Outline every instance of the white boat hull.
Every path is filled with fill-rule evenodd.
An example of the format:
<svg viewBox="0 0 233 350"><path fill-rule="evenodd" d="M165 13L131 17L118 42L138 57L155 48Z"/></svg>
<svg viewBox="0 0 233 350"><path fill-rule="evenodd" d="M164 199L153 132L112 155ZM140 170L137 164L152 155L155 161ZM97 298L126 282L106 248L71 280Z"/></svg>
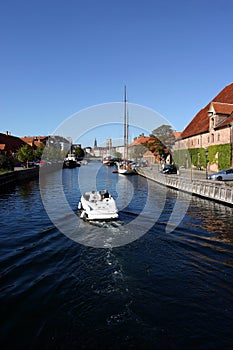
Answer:
<svg viewBox="0 0 233 350"><path fill-rule="evenodd" d="M83 194L80 200L78 208L82 211L81 212L80 218L84 219L85 220L113 220L118 218L118 210L116 206L115 201L111 195L107 198L102 199L100 194L101 193L97 192L92 191L94 192L87 192Z"/></svg>
<svg viewBox="0 0 233 350"><path fill-rule="evenodd" d="M136 174L136 172L134 168L133 168L129 165L121 164L117 163L117 170L119 174L127 175L131 175Z"/></svg>
<svg viewBox="0 0 233 350"><path fill-rule="evenodd" d="M136 174L135 170L133 169L127 169L129 170L125 169L120 169L119 167L118 172L120 174L127 175L131 175Z"/></svg>

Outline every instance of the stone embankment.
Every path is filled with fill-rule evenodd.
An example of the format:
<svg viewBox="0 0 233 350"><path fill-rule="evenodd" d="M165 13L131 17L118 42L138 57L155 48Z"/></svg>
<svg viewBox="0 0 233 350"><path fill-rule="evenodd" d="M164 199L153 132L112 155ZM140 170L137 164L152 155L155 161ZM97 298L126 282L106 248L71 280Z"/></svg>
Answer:
<svg viewBox="0 0 233 350"><path fill-rule="evenodd" d="M19 182L30 180L34 178L37 178L39 174L39 168L29 168L31 169L26 169L15 171L14 171L0 175L0 187L3 187L12 184L17 183L21 183Z"/></svg>
<svg viewBox="0 0 233 350"><path fill-rule="evenodd" d="M29 181L35 179L39 177L39 172L42 171L45 175L49 173L54 171L61 170L62 167L61 164L50 164L52 165L47 165L43 167L39 168L40 167L35 167L26 169L20 168L14 171L0 175L0 188L13 184L22 183L20 182Z"/></svg>
<svg viewBox="0 0 233 350"><path fill-rule="evenodd" d="M191 171L181 170L180 175L171 175L173 174L166 175L159 172L158 168L146 168L137 168L138 174L154 181L165 186L188 193L205 198L205 199L217 201L225 204L233 206L233 186L231 186L227 183L218 181L206 180L204 172L196 171Z"/></svg>

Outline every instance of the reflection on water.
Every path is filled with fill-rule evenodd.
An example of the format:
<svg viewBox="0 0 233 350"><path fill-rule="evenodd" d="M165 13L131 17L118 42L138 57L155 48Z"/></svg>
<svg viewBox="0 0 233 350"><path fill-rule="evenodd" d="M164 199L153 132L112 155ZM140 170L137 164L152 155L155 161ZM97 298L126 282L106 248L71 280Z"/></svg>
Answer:
<svg viewBox="0 0 233 350"><path fill-rule="evenodd" d="M116 198L121 211L122 226L104 227L110 232L107 238L117 235L124 237L127 233L126 224L131 221L146 208L145 223L154 222L147 232L136 240L124 246L106 249L89 247L72 241L60 232L50 220L42 204L38 181L33 181L27 185L17 186L0 194L0 244L1 248L0 265L1 348L6 349L173 349L232 349L233 307L233 245L232 208L174 191L137 176L128 179L111 173L110 168L100 168L97 173L96 188L102 189L108 186ZM77 218L77 206L81 193L78 183L79 169L65 169L61 173L57 172L43 179L41 184L46 196L56 198L56 207L59 212L58 179L62 174L62 185L66 199L73 214ZM166 232L166 226L177 200L179 195L179 208L189 206L181 223L171 232ZM85 230L74 233L88 235L90 239L95 236L96 227L89 224ZM85 176L91 176L94 164L86 165ZM63 224L69 223L69 216L64 221L62 215L60 219Z"/></svg>
<svg viewBox="0 0 233 350"><path fill-rule="evenodd" d="M190 227L199 227L208 231L214 238L219 239L226 240L232 243L233 241L233 208L229 206L223 205L213 201L208 201L197 197L193 197L188 214L190 218Z"/></svg>

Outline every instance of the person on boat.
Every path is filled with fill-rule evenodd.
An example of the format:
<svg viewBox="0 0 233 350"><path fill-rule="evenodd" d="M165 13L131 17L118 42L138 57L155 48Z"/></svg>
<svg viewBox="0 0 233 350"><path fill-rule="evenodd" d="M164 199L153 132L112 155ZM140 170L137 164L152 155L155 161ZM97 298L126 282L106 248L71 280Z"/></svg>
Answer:
<svg viewBox="0 0 233 350"><path fill-rule="evenodd" d="M108 190L105 189L103 194L102 195L102 199L107 198L109 198L109 194Z"/></svg>

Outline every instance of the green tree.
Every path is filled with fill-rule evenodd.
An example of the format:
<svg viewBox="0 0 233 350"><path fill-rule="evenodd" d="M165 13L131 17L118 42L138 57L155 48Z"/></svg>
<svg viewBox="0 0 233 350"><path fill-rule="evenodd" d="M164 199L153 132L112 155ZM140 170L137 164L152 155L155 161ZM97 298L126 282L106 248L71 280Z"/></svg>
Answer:
<svg viewBox="0 0 233 350"><path fill-rule="evenodd" d="M137 144L139 145L132 146L130 149L130 158L135 159L136 161L142 158L143 154L147 151L147 147L146 147L141 144Z"/></svg>
<svg viewBox="0 0 233 350"><path fill-rule="evenodd" d="M36 159L41 159L45 146L43 143L40 143L36 150L35 149L34 155Z"/></svg>
<svg viewBox="0 0 233 350"><path fill-rule="evenodd" d="M9 170L13 170L14 168L14 164L13 159L12 157L8 157L4 155L0 155L0 169Z"/></svg>
<svg viewBox="0 0 233 350"><path fill-rule="evenodd" d="M29 161L33 160L34 156L33 150L31 146L27 145L22 146L19 150L18 149L17 156L18 160L22 162L26 162L27 160Z"/></svg>
<svg viewBox="0 0 233 350"><path fill-rule="evenodd" d="M75 154L77 158L78 159L82 159L83 158L85 154L84 150L80 147L76 147L75 150Z"/></svg>
<svg viewBox="0 0 233 350"><path fill-rule="evenodd" d="M118 159L122 158L122 154L119 152L115 152L114 155L115 158L120 158Z"/></svg>
<svg viewBox="0 0 233 350"><path fill-rule="evenodd" d="M62 151L60 148L60 145L59 147L55 147L55 146L50 145L46 147L45 146L42 156L42 158L48 160L63 160L65 157L67 153L67 151L65 150Z"/></svg>
<svg viewBox="0 0 233 350"><path fill-rule="evenodd" d="M160 138L159 138L152 134L151 136L150 134L150 139L147 144L148 149L153 153L157 152L160 156L164 153L166 149L166 145L165 145L161 142Z"/></svg>
<svg viewBox="0 0 233 350"><path fill-rule="evenodd" d="M174 131L170 125L162 125L156 129L153 130L152 133L155 136L159 139L164 146L170 150L171 150L175 142Z"/></svg>

